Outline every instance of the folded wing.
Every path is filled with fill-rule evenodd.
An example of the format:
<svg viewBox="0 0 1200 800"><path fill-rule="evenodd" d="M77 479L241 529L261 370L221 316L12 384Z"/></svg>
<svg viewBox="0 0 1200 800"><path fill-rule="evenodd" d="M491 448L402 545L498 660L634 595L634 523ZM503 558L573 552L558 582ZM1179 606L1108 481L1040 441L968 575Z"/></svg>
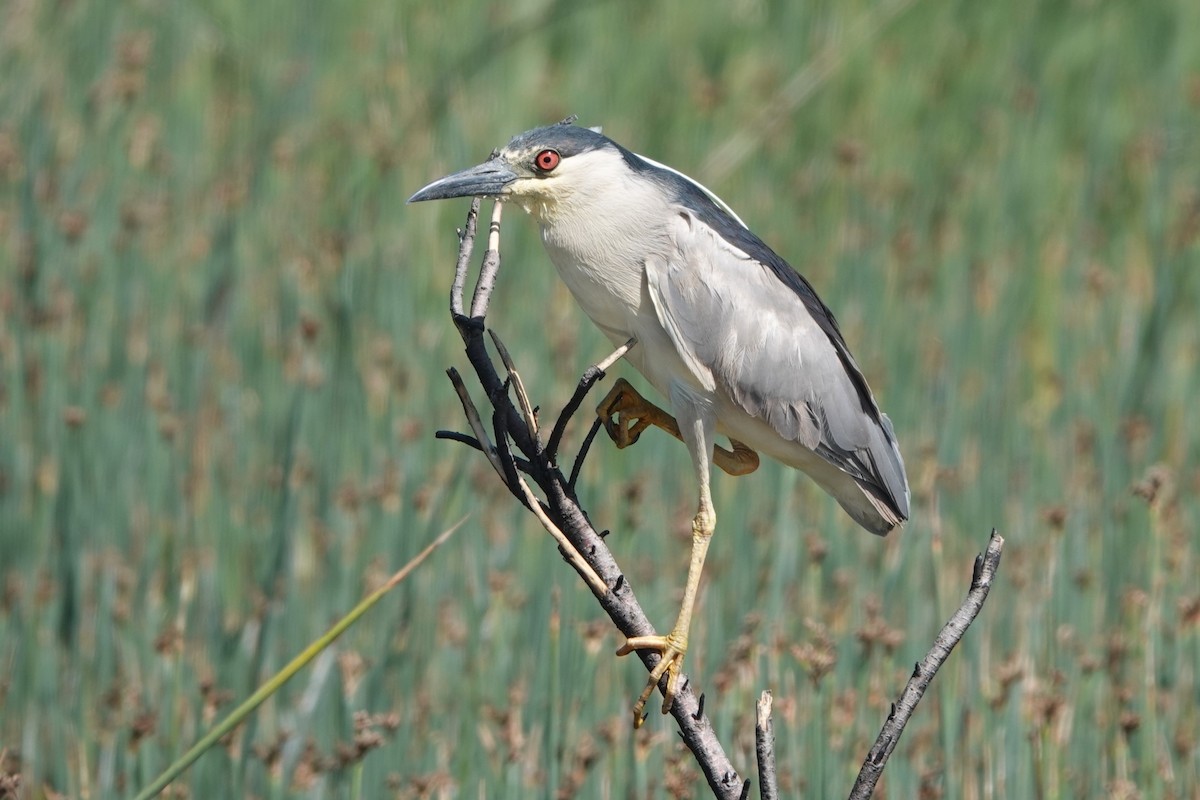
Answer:
<svg viewBox="0 0 1200 800"><path fill-rule="evenodd" d="M909 490L903 464L888 417L881 413L831 314L806 281L753 234L717 210L704 219L692 209L680 205L672 226L673 252L647 262L647 286L657 313L681 356L703 386L717 386L747 413L766 422L781 438L804 446L853 478L871 498L890 528L908 518Z"/></svg>

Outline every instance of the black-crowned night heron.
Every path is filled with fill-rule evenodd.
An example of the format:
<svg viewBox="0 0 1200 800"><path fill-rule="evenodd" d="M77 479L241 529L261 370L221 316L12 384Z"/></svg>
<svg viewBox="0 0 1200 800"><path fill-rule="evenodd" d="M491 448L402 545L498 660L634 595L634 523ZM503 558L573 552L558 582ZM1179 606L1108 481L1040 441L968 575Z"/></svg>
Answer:
<svg viewBox="0 0 1200 800"><path fill-rule="evenodd" d="M690 566L680 613L670 635L630 638L617 654L652 648L662 655L633 711L639 725L646 700L664 673L669 677L662 711L669 711L675 693L703 566L716 518L710 494L710 464L736 476L755 471L760 451L807 474L867 530L883 536L909 517L909 488L889 417L882 414L832 315L808 282L764 243L714 194L683 174L631 152L595 130L566 122L521 133L487 162L440 179L415 193L409 202L483 195L517 203L538 222L545 247L559 274L583 310L616 345L637 339L625 358L666 398L670 414L640 397L625 381L619 381L597 409L618 447L628 446L651 424L681 439L690 451L699 487ZM730 438L730 450L714 444L717 433Z"/></svg>

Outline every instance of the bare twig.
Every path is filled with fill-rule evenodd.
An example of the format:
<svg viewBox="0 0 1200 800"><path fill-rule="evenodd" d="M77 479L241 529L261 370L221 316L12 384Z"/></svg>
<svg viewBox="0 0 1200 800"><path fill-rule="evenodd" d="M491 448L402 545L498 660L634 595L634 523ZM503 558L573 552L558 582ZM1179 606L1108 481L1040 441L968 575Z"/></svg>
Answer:
<svg viewBox="0 0 1200 800"><path fill-rule="evenodd" d="M607 357L595 365L602 374L633 348L637 343L637 337L631 337L622 345L615 350Z"/></svg>
<svg viewBox="0 0 1200 800"><path fill-rule="evenodd" d="M866 800L870 798L889 758L922 696L937 672L982 609L1000 562L1004 539L993 530L986 550L976 557L970 589L963 603L939 633L931 649L922 661L916 664L912 675L899 699L894 705L874 745L866 758L848 800Z"/></svg>
<svg viewBox="0 0 1200 800"><path fill-rule="evenodd" d="M493 399L493 412L492 417L493 429L496 443L495 450L503 469L502 481L509 490L525 505L529 508L529 502L524 493L519 492L519 486L520 476L517 470L514 455L511 448L508 432L508 421L505 414L494 408L495 404Z"/></svg>
<svg viewBox="0 0 1200 800"><path fill-rule="evenodd" d="M539 434L536 414L527 394L522 380L506 347L495 331L489 329L489 333L505 367L517 397L519 406L526 425L535 441Z"/></svg>
<svg viewBox="0 0 1200 800"><path fill-rule="evenodd" d="M460 248L450 295L450 305L452 316L457 319L464 315L463 304L463 292L477 230L477 221L482 199L478 198L473 198L464 228L457 230Z"/></svg>
<svg viewBox="0 0 1200 800"><path fill-rule="evenodd" d="M542 505L538 500L523 478L518 476L518 482L528 501L534 513L546 529L560 545L567 559L587 581L597 596L602 596L608 593L609 587L590 565L582 557L576 548L547 515Z"/></svg>
<svg viewBox="0 0 1200 800"><path fill-rule="evenodd" d="M560 414L553 429L547 448L548 457L554 464L561 440L568 422L575 413L594 384L604 377L608 369L627 353L637 342L636 338L631 338L604 359L586 370L580 380L574 393Z"/></svg>
<svg viewBox="0 0 1200 800"><path fill-rule="evenodd" d="M772 697L770 691L763 691L757 705L756 726L755 734L757 763L759 779L759 792L761 800L777 800L778 794L776 767L774 749L774 736L771 717Z"/></svg>
<svg viewBox="0 0 1200 800"><path fill-rule="evenodd" d="M451 367L446 371L463 407L464 413L482 451L502 479L506 478L504 468L495 450L487 436L477 409L474 404L459 373L455 368Z"/></svg>
<svg viewBox="0 0 1200 800"><path fill-rule="evenodd" d="M482 318L486 315L500 262L499 243L500 224L503 205L497 201L493 206L492 216L489 228L488 247L482 264L479 278L473 296L471 307L471 316L475 318Z"/></svg>
<svg viewBox="0 0 1200 800"><path fill-rule="evenodd" d="M475 437L455 431L443 430L439 430L435 432L435 438L443 440L456 441L467 445L476 450L483 451L483 447Z"/></svg>
<svg viewBox="0 0 1200 800"><path fill-rule="evenodd" d="M476 450L483 452L483 447L478 440L471 436L455 431L439 430L435 432L435 438L443 440L454 441L464 444ZM518 470L527 474L531 472L531 467L528 461L522 458L514 456L513 459Z"/></svg>
<svg viewBox="0 0 1200 800"><path fill-rule="evenodd" d="M568 483L568 487L571 493L574 493L579 473L582 467L594 439L602 425L601 419L597 416L593 421L591 426L576 456Z"/></svg>

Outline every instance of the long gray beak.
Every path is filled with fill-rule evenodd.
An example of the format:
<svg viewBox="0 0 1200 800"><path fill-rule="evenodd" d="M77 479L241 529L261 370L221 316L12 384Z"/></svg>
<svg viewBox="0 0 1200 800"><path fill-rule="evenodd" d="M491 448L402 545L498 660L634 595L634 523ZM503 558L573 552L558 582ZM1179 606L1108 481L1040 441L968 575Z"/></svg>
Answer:
<svg viewBox="0 0 1200 800"><path fill-rule="evenodd" d="M486 196L495 197L503 194L507 186L517 179L518 175L499 159L493 159L477 166L454 173L425 186L408 199L407 203L472 196Z"/></svg>

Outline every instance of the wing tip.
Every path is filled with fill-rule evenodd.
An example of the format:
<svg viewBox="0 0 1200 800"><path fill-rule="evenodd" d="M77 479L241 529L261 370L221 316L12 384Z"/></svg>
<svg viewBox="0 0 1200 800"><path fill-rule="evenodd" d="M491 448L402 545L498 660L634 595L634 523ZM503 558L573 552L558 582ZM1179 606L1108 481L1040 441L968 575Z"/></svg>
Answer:
<svg viewBox="0 0 1200 800"><path fill-rule="evenodd" d="M891 497L886 497L875 487L858 482L862 493L869 502L869 506L852 509L843 504L843 506L860 525L873 534L884 537L908 521L907 501L901 509Z"/></svg>

